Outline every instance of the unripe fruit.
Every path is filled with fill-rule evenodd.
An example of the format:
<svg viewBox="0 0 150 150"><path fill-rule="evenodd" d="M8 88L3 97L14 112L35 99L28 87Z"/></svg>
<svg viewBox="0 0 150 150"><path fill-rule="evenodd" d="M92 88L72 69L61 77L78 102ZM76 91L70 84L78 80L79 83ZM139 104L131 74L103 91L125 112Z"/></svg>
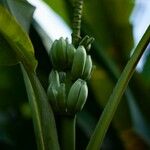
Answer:
<svg viewBox="0 0 150 150"><path fill-rule="evenodd" d="M70 89L67 100L67 111L70 113L74 114L78 111L82 111L80 110L82 109L84 104L85 104L87 97L88 94L87 85L85 81L81 79L78 79L72 86Z"/></svg>
<svg viewBox="0 0 150 150"><path fill-rule="evenodd" d="M60 85L60 81L58 72L56 70L52 70L49 76L49 86L54 87L56 90Z"/></svg>
<svg viewBox="0 0 150 150"><path fill-rule="evenodd" d="M69 42L66 38L66 40L61 37L59 40L55 40L54 43L53 43L49 53L52 64L55 69L59 70L64 71L71 68L75 52L76 51L73 45L69 43Z"/></svg>
<svg viewBox="0 0 150 150"><path fill-rule="evenodd" d="M71 76L73 80L77 80L76 79L81 77L83 73L86 61L86 51L84 47L83 46L79 46L76 51L73 61L72 69L71 70Z"/></svg>
<svg viewBox="0 0 150 150"><path fill-rule="evenodd" d="M82 79L86 79L86 80L90 78L93 65L92 67L92 60L90 55L87 55L86 60L85 66L84 69L82 76Z"/></svg>
<svg viewBox="0 0 150 150"><path fill-rule="evenodd" d="M56 89L53 88L55 87L49 86L47 91L47 95L53 110L57 112L59 110L57 102L57 93L58 93Z"/></svg>
<svg viewBox="0 0 150 150"><path fill-rule="evenodd" d="M61 111L65 112L66 110L66 93L65 84L63 83L62 82L59 88L58 87L57 101L58 106L60 110Z"/></svg>

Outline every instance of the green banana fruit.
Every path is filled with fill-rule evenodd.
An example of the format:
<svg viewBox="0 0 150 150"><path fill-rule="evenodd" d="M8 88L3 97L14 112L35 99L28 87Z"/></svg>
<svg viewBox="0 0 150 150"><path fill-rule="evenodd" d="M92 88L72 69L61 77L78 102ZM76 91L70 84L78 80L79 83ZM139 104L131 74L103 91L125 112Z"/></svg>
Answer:
<svg viewBox="0 0 150 150"><path fill-rule="evenodd" d="M49 86L55 88L55 91L60 85L60 81L58 71L54 70L52 70L49 76Z"/></svg>
<svg viewBox="0 0 150 150"><path fill-rule="evenodd" d="M47 91L47 95L53 110L56 112L59 110L57 102L57 93L58 93L54 87L50 86L49 86Z"/></svg>
<svg viewBox="0 0 150 150"><path fill-rule="evenodd" d="M56 53L56 48L58 41L59 40L55 40L53 43L49 52L50 59L54 68L58 68L59 66L58 65L58 61Z"/></svg>
<svg viewBox="0 0 150 150"><path fill-rule="evenodd" d="M66 75L66 73L64 72L59 72L55 70L52 70L49 76L49 84L47 92L48 97L52 107L55 112L58 113L65 112L66 110L66 94L65 83L61 83L64 81L60 81L65 79L63 79Z"/></svg>
<svg viewBox="0 0 150 150"><path fill-rule="evenodd" d="M59 65L59 68L58 69L62 70L66 69L67 58L66 53L66 45L67 45L65 40L61 37L58 41L58 44L56 52L57 53L57 57L59 62L58 61Z"/></svg>
<svg viewBox="0 0 150 150"><path fill-rule="evenodd" d="M79 94L77 103L75 107L75 111L77 112L81 111L83 107L86 102L88 94L88 89L87 84L84 80L82 83L82 85L80 89L80 93Z"/></svg>
<svg viewBox="0 0 150 150"><path fill-rule="evenodd" d="M66 59L67 61L66 56L66 42L62 37L58 40L55 40L53 43L49 53L52 64L55 69L59 70L63 70L65 69Z"/></svg>
<svg viewBox="0 0 150 150"><path fill-rule="evenodd" d="M57 90L60 85L59 75L57 71L53 70L52 70L49 76L49 84L47 92L47 95L50 102L54 111L57 111L58 110L57 99L57 94L58 94Z"/></svg>
<svg viewBox="0 0 150 150"><path fill-rule="evenodd" d="M87 55L86 60L86 61L83 73L82 75L82 79L86 79L86 80L90 78L92 70L93 65L92 64L92 60L90 55Z"/></svg>
<svg viewBox="0 0 150 150"><path fill-rule="evenodd" d="M85 46L87 43L87 41L90 37L87 35L84 37L83 38L80 42L79 45L81 45Z"/></svg>
<svg viewBox="0 0 150 150"><path fill-rule="evenodd" d="M91 47L92 42L93 43L95 39L92 37L90 37L87 41L86 45L85 46L86 50L89 51L90 51Z"/></svg>
<svg viewBox="0 0 150 150"><path fill-rule="evenodd" d="M59 88L58 87L57 101L58 106L60 110L58 111L63 112L61 111L66 112L66 93L65 84L63 83L62 82Z"/></svg>
<svg viewBox="0 0 150 150"><path fill-rule="evenodd" d="M67 69L71 69L74 57L76 50L72 44L69 44L69 42L67 38L66 40L67 45L66 48L67 62Z"/></svg>
<svg viewBox="0 0 150 150"><path fill-rule="evenodd" d="M76 112L81 110L82 109L84 104L85 104L87 97L88 89L87 91L87 86L85 81L81 79L78 79L78 80L74 82L74 83L71 87L68 95L67 102L67 111L68 113L75 114Z"/></svg>
<svg viewBox="0 0 150 150"><path fill-rule="evenodd" d="M78 79L71 87L69 93L68 92L67 105L67 111L75 110L74 109L74 108L76 105L78 99L78 95L80 91L80 88L82 80L80 79Z"/></svg>
<svg viewBox="0 0 150 150"><path fill-rule="evenodd" d="M64 71L65 70L70 69L72 65L74 56L76 50L72 44L70 44L67 38L65 39L61 37L59 40L55 40L53 43L49 53L52 64L55 69Z"/></svg>
<svg viewBox="0 0 150 150"><path fill-rule="evenodd" d="M60 83L64 83L66 79L66 72L58 72L59 76Z"/></svg>
<svg viewBox="0 0 150 150"><path fill-rule="evenodd" d="M86 61L86 51L84 47L83 46L79 46L76 51L73 61L72 69L71 70L71 74L72 80L76 80L76 79L81 77L83 73Z"/></svg>

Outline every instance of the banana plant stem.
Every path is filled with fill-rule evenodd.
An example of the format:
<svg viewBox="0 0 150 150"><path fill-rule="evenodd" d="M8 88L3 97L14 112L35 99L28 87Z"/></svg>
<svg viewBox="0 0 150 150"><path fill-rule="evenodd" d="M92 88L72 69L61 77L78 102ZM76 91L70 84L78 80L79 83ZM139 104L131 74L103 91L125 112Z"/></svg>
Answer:
<svg viewBox="0 0 150 150"><path fill-rule="evenodd" d="M72 29L73 29L72 38L72 43L75 45L73 46L78 46L80 38L80 34L81 22L82 13L83 5L83 0L75 0L74 3L74 12Z"/></svg>
<svg viewBox="0 0 150 150"><path fill-rule="evenodd" d="M139 43L135 49L134 53L133 54L128 62L119 79L106 105L99 120L95 130L90 140L86 150L99 150L101 146L106 133L111 122L116 111L122 96L125 91L129 81L131 78L135 70L135 68L143 53L148 45L150 41L150 26L149 26Z"/></svg>
<svg viewBox="0 0 150 150"><path fill-rule="evenodd" d="M61 128L60 131L60 142L61 150L75 150L75 128L76 120L76 116L61 116L60 123Z"/></svg>

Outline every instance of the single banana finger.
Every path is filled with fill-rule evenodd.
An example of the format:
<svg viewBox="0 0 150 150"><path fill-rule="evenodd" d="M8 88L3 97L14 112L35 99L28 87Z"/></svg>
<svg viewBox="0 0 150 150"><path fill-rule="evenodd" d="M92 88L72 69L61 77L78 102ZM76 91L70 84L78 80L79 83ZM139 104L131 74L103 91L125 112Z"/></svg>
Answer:
<svg viewBox="0 0 150 150"><path fill-rule="evenodd" d="M92 68L93 64L92 66L92 60L90 55L88 55L86 59L86 61L84 69L82 76L83 79L89 79L91 75Z"/></svg>
<svg viewBox="0 0 150 150"><path fill-rule="evenodd" d="M86 102L88 94L88 89L87 85L85 81L82 81L82 86L81 84L80 92L78 98L77 105L76 103L75 111L77 112L81 111L83 107Z"/></svg>
<svg viewBox="0 0 150 150"><path fill-rule="evenodd" d="M60 111L64 111L65 113L66 109L66 94L65 85L63 82L58 89L57 100L58 108L59 106Z"/></svg>
<svg viewBox="0 0 150 150"><path fill-rule="evenodd" d="M73 80L77 80L76 79L81 77L84 70L86 59L86 51L84 47L83 46L79 46L77 50L76 51L73 61L73 63L71 71L71 75Z"/></svg>

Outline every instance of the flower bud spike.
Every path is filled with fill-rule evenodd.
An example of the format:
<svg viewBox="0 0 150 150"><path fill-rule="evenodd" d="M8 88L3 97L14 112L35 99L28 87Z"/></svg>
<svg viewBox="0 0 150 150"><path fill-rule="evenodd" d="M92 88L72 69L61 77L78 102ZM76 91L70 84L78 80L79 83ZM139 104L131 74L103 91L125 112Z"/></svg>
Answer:
<svg viewBox="0 0 150 150"><path fill-rule="evenodd" d="M79 45L84 45L82 46L86 45L87 41L89 38L89 36L87 35L80 41Z"/></svg>
<svg viewBox="0 0 150 150"><path fill-rule="evenodd" d="M83 45L88 53L89 50L90 52L91 46L91 45L94 41L95 39L92 37L90 37L86 35L81 41L79 44L79 45Z"/></svg>

